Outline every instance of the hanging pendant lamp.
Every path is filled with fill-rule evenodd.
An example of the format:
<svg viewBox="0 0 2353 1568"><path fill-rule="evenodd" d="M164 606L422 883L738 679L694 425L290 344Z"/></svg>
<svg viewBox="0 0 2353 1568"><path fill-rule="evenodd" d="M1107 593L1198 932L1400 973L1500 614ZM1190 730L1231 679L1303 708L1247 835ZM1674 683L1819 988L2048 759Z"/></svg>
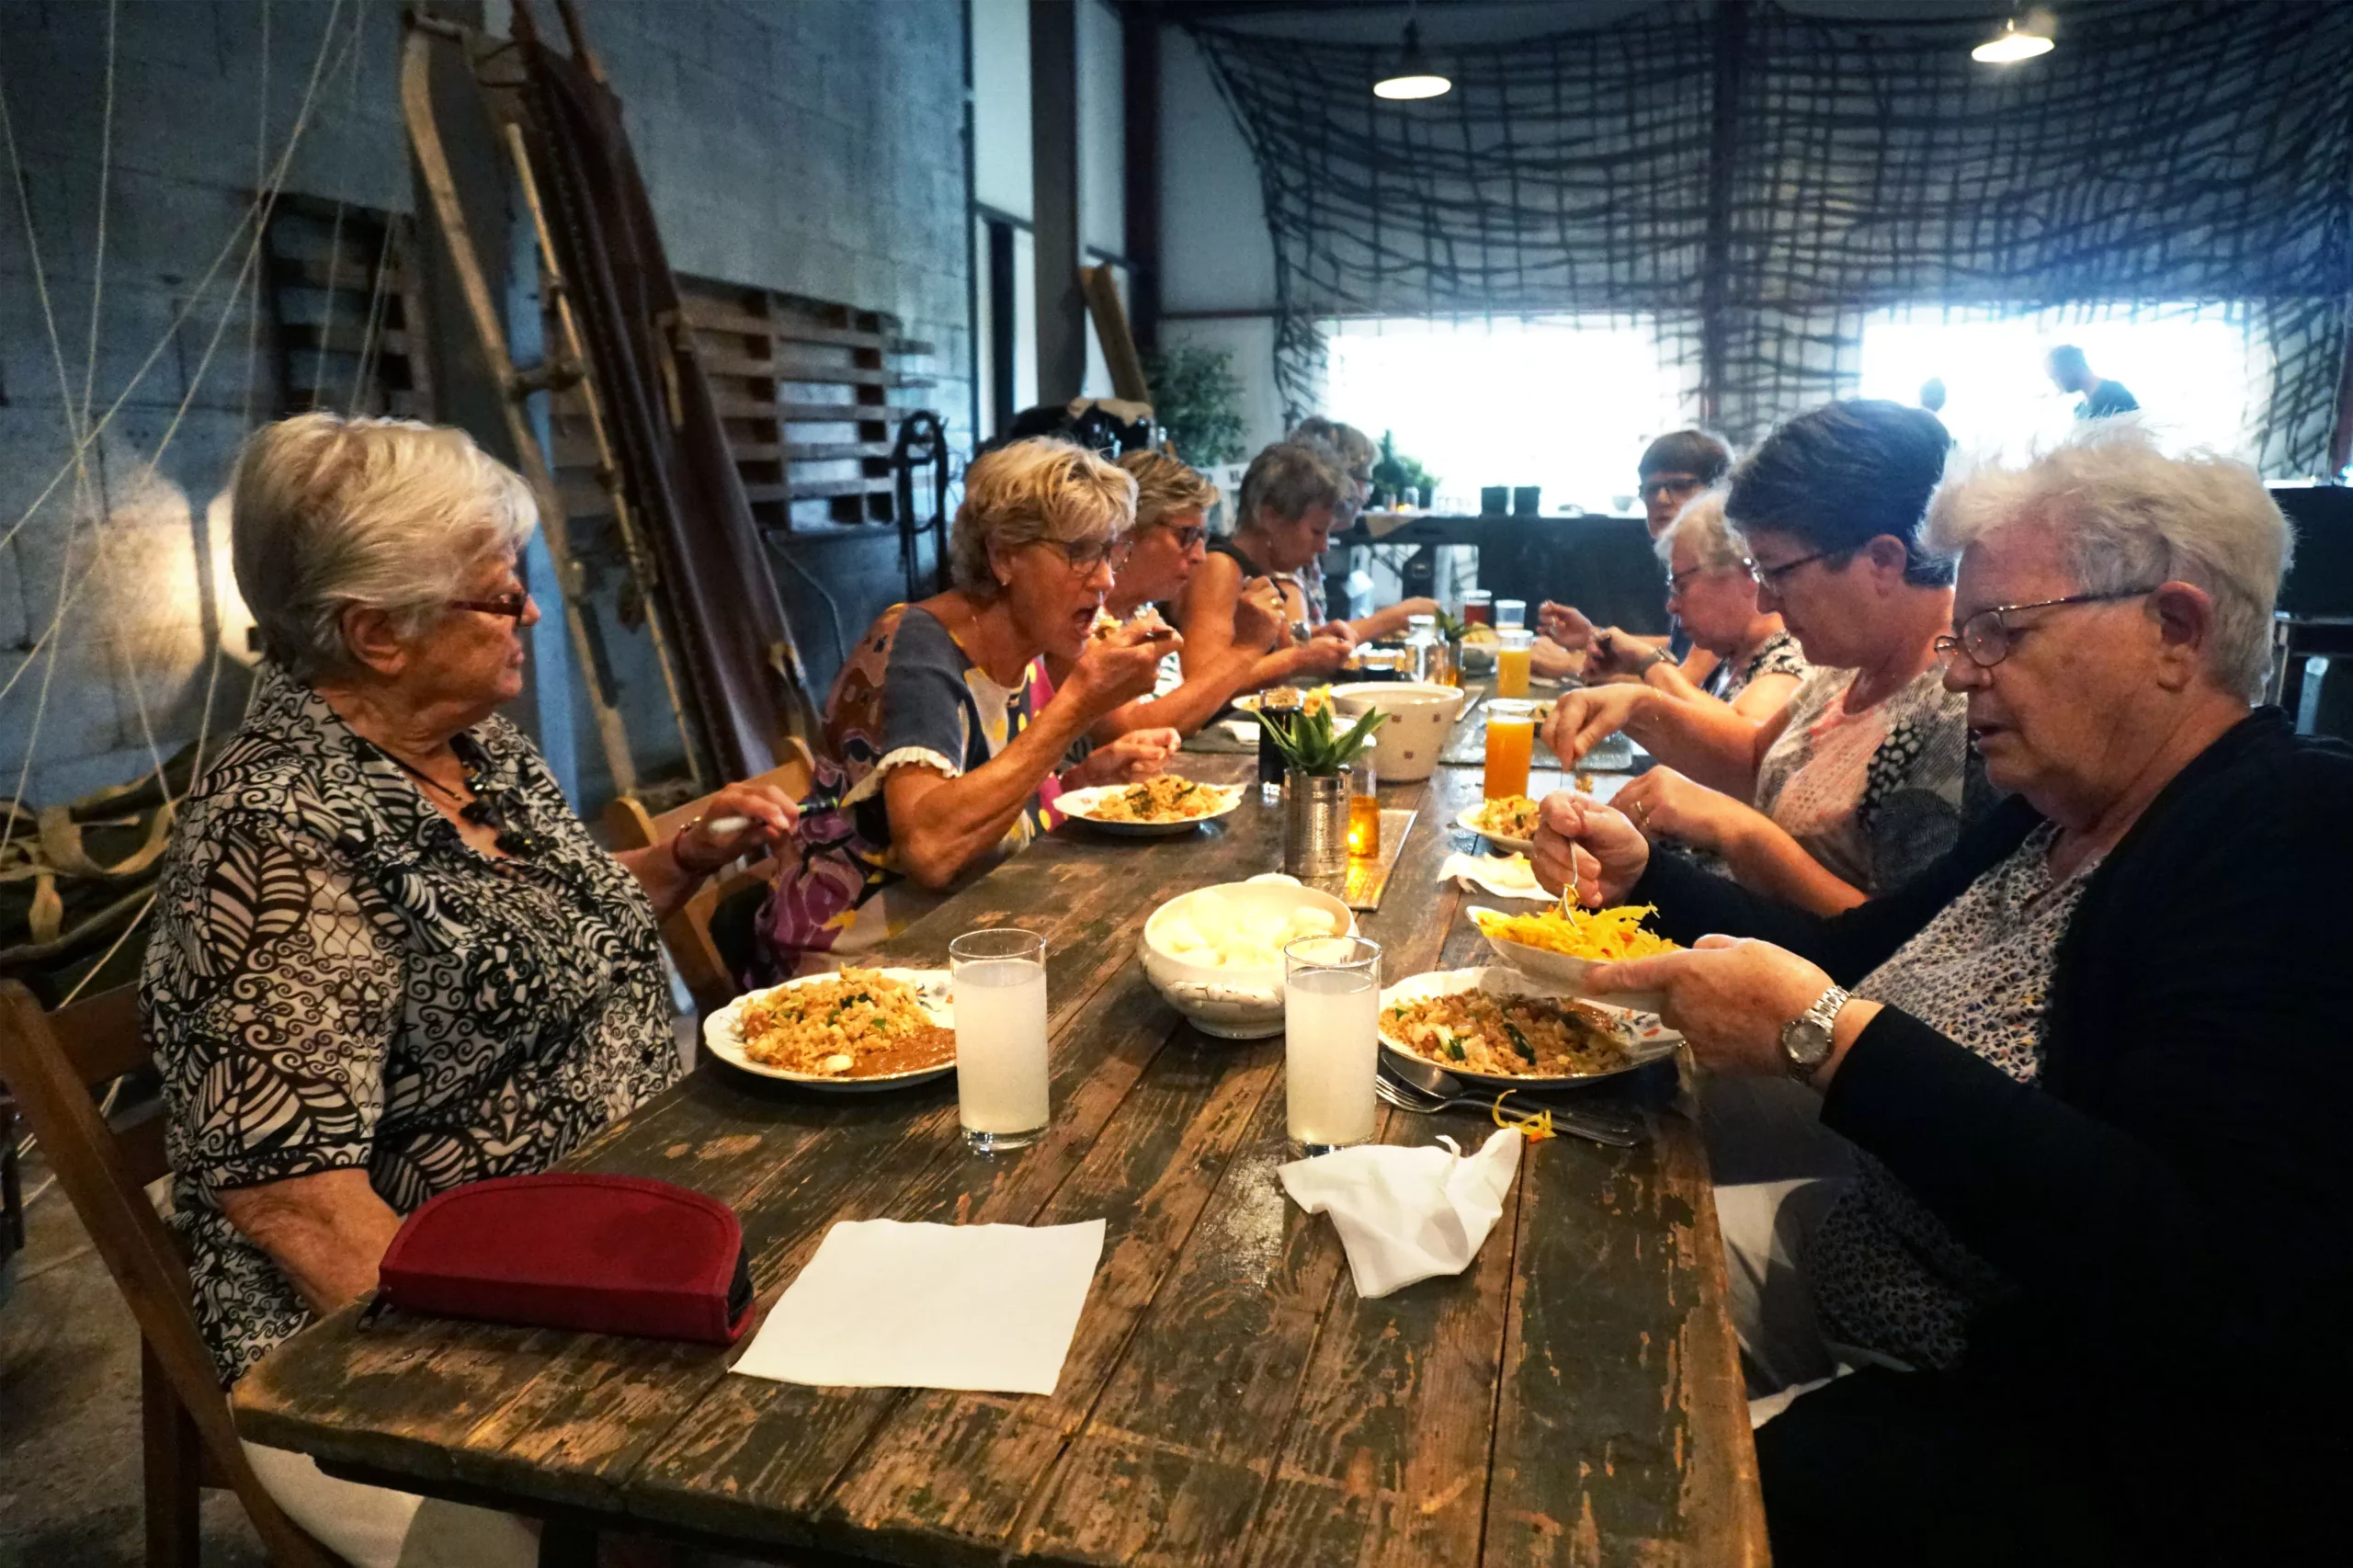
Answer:
<svg viewBox="0 0 2353 1568"><path fill-rule="evenodd" d="M2023 18L2011 17L1997 34L1972 49L1972 59L1983 63L2010 65L2050 52L2055 46L2048 14L2031 13Z"/></svg>
<svg viewBox="0 0 2353 1568"><path fill-rule="evenodd" d="M1410 18L1405 25L1403 50L1395 68L1373 84L1372 92L1379 97L1391 100L1411 100L1433 98L1451 91L1451 80L1432 68L1422 51L1416 23Z"/></svg>

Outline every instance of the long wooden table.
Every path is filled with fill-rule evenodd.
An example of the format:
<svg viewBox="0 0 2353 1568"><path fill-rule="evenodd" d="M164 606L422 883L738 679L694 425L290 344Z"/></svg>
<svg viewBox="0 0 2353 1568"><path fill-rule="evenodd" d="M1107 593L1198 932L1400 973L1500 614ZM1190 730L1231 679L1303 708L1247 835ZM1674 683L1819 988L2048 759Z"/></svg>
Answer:
<svg viewBox="0 0 2353 1568"><path fill-rule="evenodd" d="M250 1439L312 1453L334 1472L547 1518L543 1562L578 1552L597 1528L637 1531L799 1562L1324 1565L1744 1564L1768 1554L1706 1164L1692 1123L1672 1107L1650 1110L1655 1139L1628 1151L1564 1139L1529 1146L1502 1220L1469 1271L1360 1301L1330 1223L1290 1204L1273 1174L1286 1156L1280 1040L1232 1043L1198 1034L1155 994L1133 957L1140 926L1159 902L1188 889L1279 868L1280 820L1255 794L1224 823L1176 840L1109 839L1074 824L1056 831L903 934L892 960L943 967L949 938L974 926L1021 924L1048 937L1054 1117L1051 1135L1021 1153L975 1156L960 1142L952 1084L869 1098L798 1093L710 1062L575 1153L571 1165L665 1178L722 1198L742 1216L760 1300L771 1302L839 1220L1045 1223L1107 1218L1107 1249L1053 1397L795 1386L730 1375L721 1348L389 1315L365 1331L347 1309L281 1345L236 1390L237 1423ZM1438 864L1470 840L1449 824L1480 788L1476 769L1441 768L1430 782L1384 791L1422 812L1380 911L1361 917L1391 978L1480 960L1480 946ZM1481 1118L1417 1119L1382 1108L1381 1139L1418 1145L1445 1131L1475 1147ZM1246 758L1187 756L1194 777L1241 779Z"/></svg>

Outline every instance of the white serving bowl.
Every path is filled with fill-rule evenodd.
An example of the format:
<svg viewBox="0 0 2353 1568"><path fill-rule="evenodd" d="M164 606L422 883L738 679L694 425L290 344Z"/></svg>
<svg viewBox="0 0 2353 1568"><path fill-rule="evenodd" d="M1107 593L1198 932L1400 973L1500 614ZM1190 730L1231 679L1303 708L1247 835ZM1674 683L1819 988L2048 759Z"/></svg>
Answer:
<svg viewBox="0 0 2353 1568"><path fill-rule="evenodd" d="M1338 920L1340 935L1355 932L1353 915L1340 899L1278 873L1194 891L1165 902L1151 915L1139 937L1138 954L1148 978L1167 1001L1203 1032L1227 1039L1256 1040L1277 1034L1284 1028L1284 975L1279 960L1271 967L1240 968L1204 964L1177 958L1163 945L1162 935L1178 915L1191 915L1202 892L1215 892L1239 918L1264 912L1286 916L1302 907L1324 911Z"/></svg>
<svg viewBox="0 0 2353 1568"><path fill-rule="evenodd" d="M1363 682L1333 686L1333 701L1341 719L1349 722L1369 710L1389 715L1377 732L1376 768L1381 782L1417 782L1427 779L1436 768L1444 745L1462 710L1466 698L1462 689L1435 684L1403 682Z"/></svg>
<svg viewBox="0 0 2353 1568"><path fill-rule="evenodd" d="M1664 1008L1665 993L1654 991L1602 992L1586 989L1585 981L1595 961L1491 936L1482 930L1482 939L1506 967L1554 983L1562 994L1579 997L1642 1014L1655 1015ZM1501 915L1506 913L1473 906L1469 911L1476 926L1476 916L1482 913Z"/></svg>

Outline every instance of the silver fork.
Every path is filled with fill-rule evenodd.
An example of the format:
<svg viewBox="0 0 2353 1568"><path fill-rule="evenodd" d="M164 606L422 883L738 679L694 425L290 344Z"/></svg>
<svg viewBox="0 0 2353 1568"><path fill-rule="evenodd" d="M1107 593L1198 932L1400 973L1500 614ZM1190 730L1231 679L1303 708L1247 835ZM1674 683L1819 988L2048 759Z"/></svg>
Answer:
<svg viewBox="0 0 2353 1568"><path fill-rule="evenodd" d="M1634 1147L1644 1142L1642 1131L1634 1126L1589 1112L1549 1104L1536 1108L1550 1109L1556 1129L1610 1147ZM1383 1073L1376 1076L1376 1095L1386 1102L1414 1114L1432 1114L1456 1108L1488 1110L1494 1107L1494 1097L1440 1096L1403 1083Z"/></svg>

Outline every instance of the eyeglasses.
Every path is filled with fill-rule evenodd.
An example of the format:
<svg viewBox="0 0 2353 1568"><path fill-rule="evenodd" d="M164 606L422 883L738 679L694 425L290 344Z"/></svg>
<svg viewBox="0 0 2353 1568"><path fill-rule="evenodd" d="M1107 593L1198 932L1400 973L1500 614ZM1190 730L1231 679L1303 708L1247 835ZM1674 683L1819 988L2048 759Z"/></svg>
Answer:
<svg viewBox="0 0 2353 1568"><path fill-rule="evenodd" d="M1646 501L1654 494L1663 495L1687 494L1703 489L1706 482L1695 475L1677 473L1643 477L1638 485L1637 494Z"/></svg>
<svg viewBox="0 0 2353 1568"><path fill-rule="evenodd" d="M1754 580L1760 585L1777 590L1789 574L1804 565L1850 552L1841 550L1816 552L1768 567L1753 560L1747 562L1747 568Z"/></svg>
<svg viewBox="0 0 2353 1568"><path fill-rule="evenodd" d="M1754 575L1756 568L1752 561L1743 559L1724 567L1697 566L1679 573L1670 573L1666 580L1669 598L1673 598L1684 593L1692 580L1714 571L1739 571Z"/></svg>
<svg viewBox="0 0 2353 1568"><path fill-rule="evenodd" d="M458 599L448 601L448 608L472 610L486 614L506 617L518 622L532 602L532 596L527 591L517 591L492 599Z"/></svg>
<svg viewBox="0 0 2353 1568"><path fill-rule="evenodd" d="M1979 668L1992 668L2006 659L2018 636L2035 628L2009 626L2005 617L2029 610L2123 601L2143 597L2156 590L2155 586L2103 594L2088 594L1990 608L1974 613L1963 622L1958 635L1948 634L1937 637L1932 648L1940 665L1949 668L1956 653L1963 654Z"/></svg>
<svg viewBox="0 0 2353 1568"><path fill-rule="evenodd" d="M1166 526L1180 553L1188 552L1203 542L1207 537L1208 529L1205 524L1193 524L1181 527Z"/></svg>
<svg viewBox="0 0 2353 1568"><path fill-rule="evenodd" d="M1090 574L1099 566L1108 562L1115 573L1125 565L1132 550L1132 541L1123 539L1073 541L1041 540L1037 542L1059 554L1073 574L1082 576Z"/></svg>

